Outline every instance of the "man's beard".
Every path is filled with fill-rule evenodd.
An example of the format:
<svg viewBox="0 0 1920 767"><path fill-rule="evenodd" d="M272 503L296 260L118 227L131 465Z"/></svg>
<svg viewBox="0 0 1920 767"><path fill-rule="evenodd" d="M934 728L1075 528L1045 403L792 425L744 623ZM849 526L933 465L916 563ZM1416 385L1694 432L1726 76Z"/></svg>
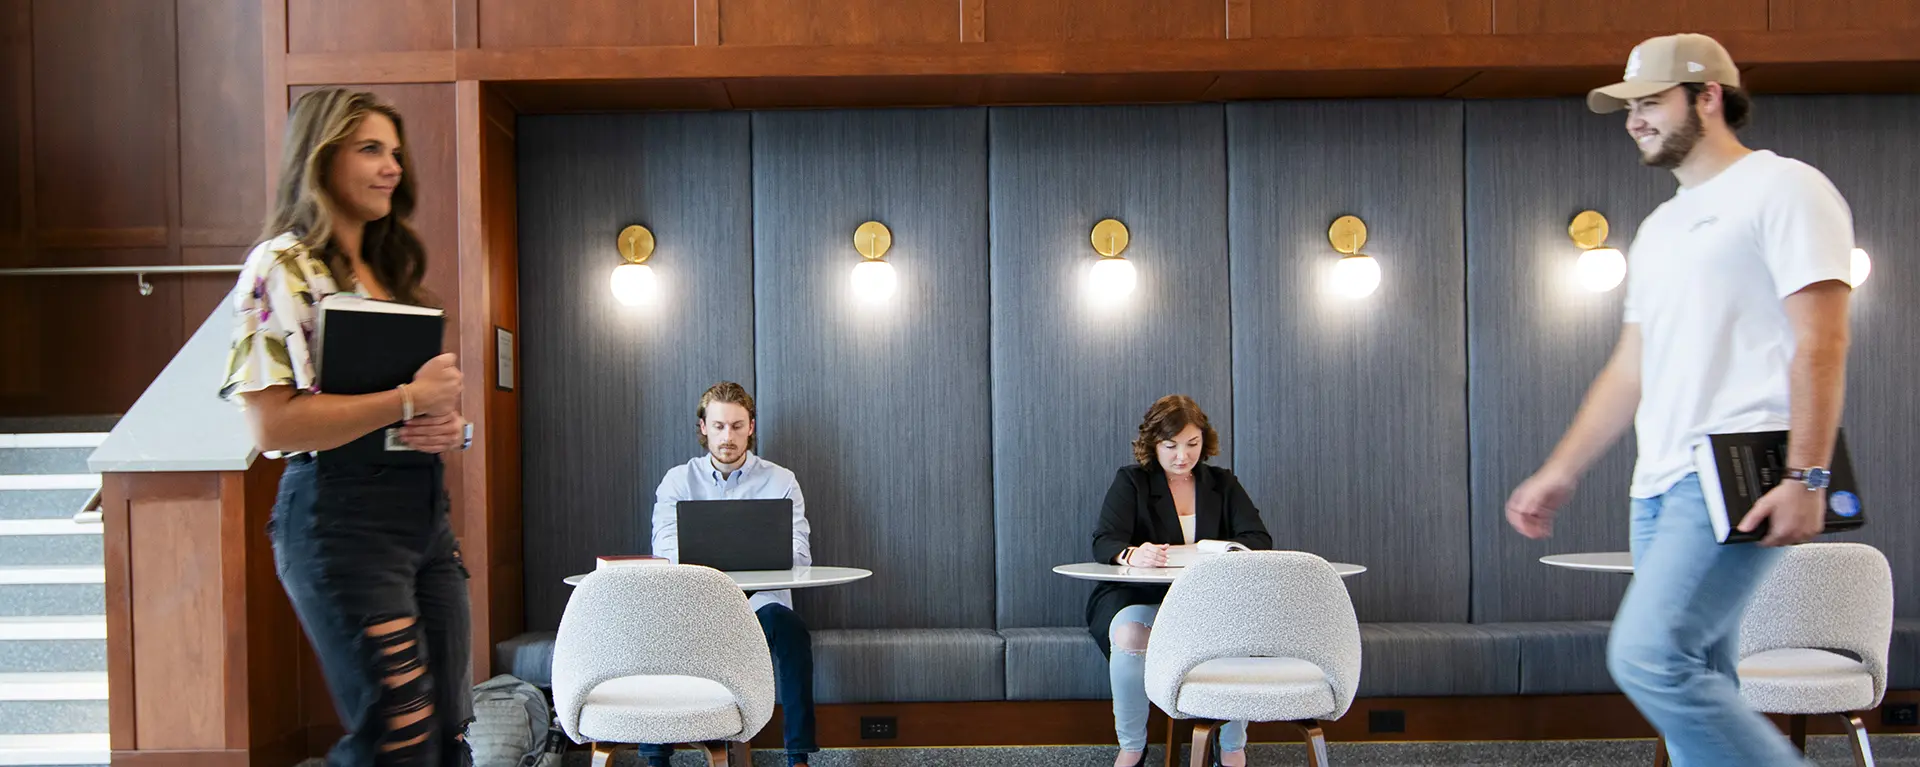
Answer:
<svg viewBox="0 0 1920 767"><path fill-rule="evenodd" d="M1669 170L1676 168L1688 158L1705 132L1698 111L1689 108L1687 121L1676 131L1664 135L1659 149L1650 155L1642 154L1643 165Z"/></svg>

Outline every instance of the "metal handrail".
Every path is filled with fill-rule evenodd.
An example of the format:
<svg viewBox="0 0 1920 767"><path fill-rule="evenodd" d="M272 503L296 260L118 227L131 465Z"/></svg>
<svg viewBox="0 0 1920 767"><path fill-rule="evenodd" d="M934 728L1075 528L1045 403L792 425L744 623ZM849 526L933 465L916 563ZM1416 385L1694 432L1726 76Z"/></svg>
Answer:
<svg viewBox="0 0 1920 767"><path fill-rule="evenodd" d="M146 279L147 274L180 274L239 273L244 266L236 265L175 265L129 266L63 267L0 268L0 276L70 276L93 275L136 275L139 292L142 296L151 295L153 287Z"/></svg>
<svg viewBox="0 0 1920 767"><path fill-rule="evenodd" d="M103 489L96 488L89 498L75 514L72 519L75 524L101 524L103 520L103 511L102 507L103 495Z"/></svg>

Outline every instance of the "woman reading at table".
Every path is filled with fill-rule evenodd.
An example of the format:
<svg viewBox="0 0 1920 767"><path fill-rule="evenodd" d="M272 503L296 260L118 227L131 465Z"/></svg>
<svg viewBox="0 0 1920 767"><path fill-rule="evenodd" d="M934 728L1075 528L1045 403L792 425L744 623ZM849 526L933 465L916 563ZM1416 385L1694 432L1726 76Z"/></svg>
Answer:
<svg viewBox="0 0 1920 767"><path fill-rule="evenodd" d="M1207 458L1218 454L1218 436L1200 407L1186 395L1169 395L1155 402L1145 415L1132 446L1136 463L1119 469L1105 499L1092 539L1094 561L1137 567L1167 567L1170 554L1202 540L1234 541L1252 549L1270 549L1273 542L1248 494L1229 470L1204 464ZM1143 762L1149 704L1144 687L1145 654L1154 619L1169 587L1149 584L1100 583L1089 598L1087 612L1089 630L1108 659L1116 732L1121 750L1115 760L1116 767L1132 767ZM1223 763L1229 767L1245 766L1246 722L1232 722L1221 733Z"/></svg>

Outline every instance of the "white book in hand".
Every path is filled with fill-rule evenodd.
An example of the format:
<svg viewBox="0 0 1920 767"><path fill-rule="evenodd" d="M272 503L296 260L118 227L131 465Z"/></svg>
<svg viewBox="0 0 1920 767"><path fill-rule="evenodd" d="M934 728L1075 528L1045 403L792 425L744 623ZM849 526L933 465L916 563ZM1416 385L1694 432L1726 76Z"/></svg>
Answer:
<svg viewBox="0 0 1920 767"><path fill-rule="evenodd" d="M1189 546L1176 546L1169 549L1167 567L1186 567L1209 558L1234 551L1249 551L1249 547L1234 541L1213 540L1209 539L1199 541Z"/></svg>

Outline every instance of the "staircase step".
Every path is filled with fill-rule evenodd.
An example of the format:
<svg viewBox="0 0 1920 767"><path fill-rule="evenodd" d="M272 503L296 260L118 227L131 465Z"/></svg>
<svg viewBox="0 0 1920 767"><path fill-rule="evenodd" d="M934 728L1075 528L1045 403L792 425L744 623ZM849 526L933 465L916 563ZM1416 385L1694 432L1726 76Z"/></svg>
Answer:
<svg viewBox="0 0 1920 767"><path fill-rule="evenodd" d="M90 473L88 458L95 449L91 447L64 448L7 449L0 445L0 474L16 475L79 474Z"/></svg>
<svg viewBox="0 0 1920 767"><path fill-rule="evenodd" d="M8 673L0 674L0 701L10 702L31 701L103 701L107 699L108 689L107 673L103 670L97 671Z"/></svg>
<svg viewBox="0 0 1920 767"><path fill-rule="evenodd" d="M66 474L14 474L0 475L0 490L72 490L81 489L90 490L99 488L101 483L99 475L83 473L68 473Z"/></svg>
<svg viewBox="0 0 1920 767"><path fill-rule="evenodd" d="M80 524L69 520L47 519L43 520L0 520L0 566L98 565L104 561L102 526L98 524Z"/></svg>
<svg viewBox="0 0 1920 767"><path fill-rule="evenodd" d="M0 674L13 673L59 671L97 671L106 667L106 623L103 615L65 616L0 618Z"/></svg>
<svg viewBox="0 0 1920 767"><path fill-rule="evenodd" d="M0 449L98 448L108 436L108 432L71 432L69 433L30 433L22 434L0 433Z"/></svg>
<svg viewBox="0 0 1920 767"><path fill-rule="evenodd" d="M0 700L0 723L4 723L9 735L39 735L95 733L108 731L108 703L104 700L44 701L16 701Z"/></svg>
<svg viewBox="0 0 1920 767"><path fill-rule="evenodd" d="M70 520L90 498L94 490L90 488L77 489L35 490L10 490L0 489L0 520L55 519Z"/></svg>
<svg viewBox="0 0 1920 767"><path fill-rule="evenodd" d="M110 760L110 736L105 733L74 733L50 735L0 735L0 767L64 767L88 765L107 765Z"/></svg>
<svg viewBox="0 0 1920 767"><path fill-rule="evenodd" d="M0 618L42 616L95 615L104 613L104 566L30 566L26 567L0 567Z"/></svg>

